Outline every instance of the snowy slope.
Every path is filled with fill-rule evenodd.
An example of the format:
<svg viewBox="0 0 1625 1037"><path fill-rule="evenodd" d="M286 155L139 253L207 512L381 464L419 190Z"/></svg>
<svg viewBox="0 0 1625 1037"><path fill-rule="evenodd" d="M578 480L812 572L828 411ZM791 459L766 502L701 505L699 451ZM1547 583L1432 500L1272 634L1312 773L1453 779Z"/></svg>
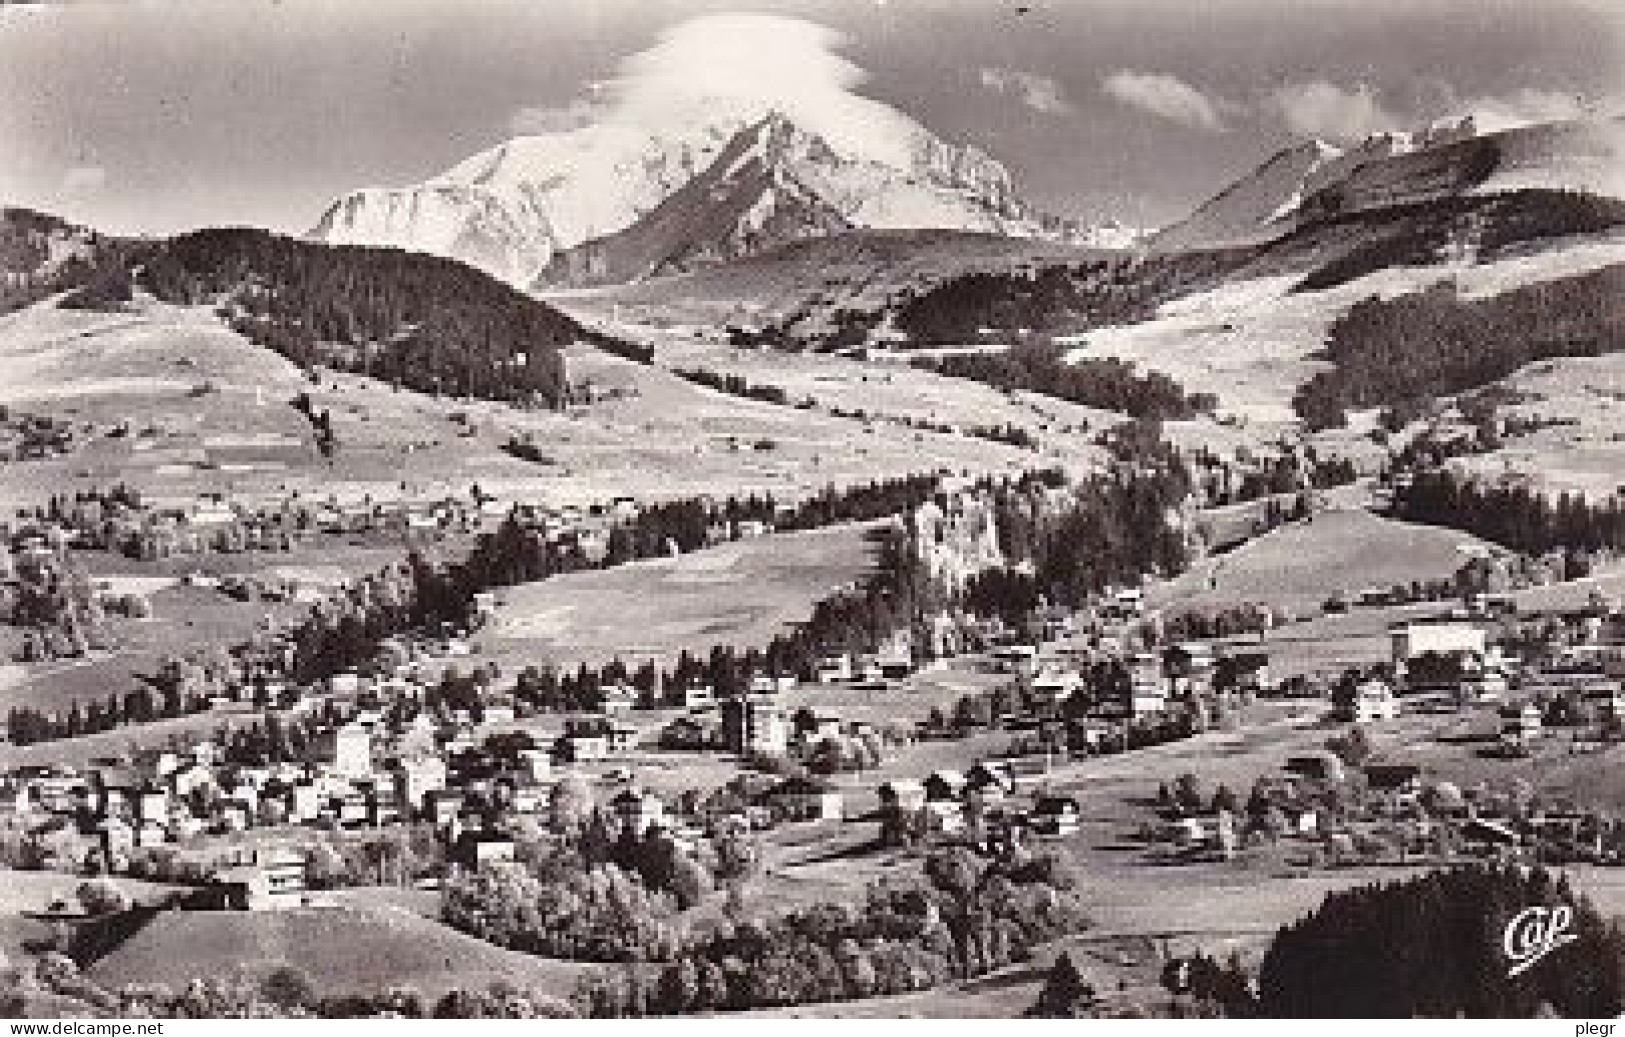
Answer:
<svg viewBox="0 0 1625 1037"><path fill-rule="evenodd" d="M1521 189L1580 190L1625 197L1625 130L1618 119L1533 125L1480 135L1471 116L1458 121L1445 121L1418 131L1380 133L1344 150L1317 140L1285 149L1196 209L1192 215L1151 237L1151 246L1171 250L1246 244L1277 238L1314 219L1465 194L1487 194Z"/></svg>
<svg viewBox="0 0 1625 1037"><path fill-rule="evenodd" d="M735 107L716 105L705 120L674 121L653 132L621 123L603 123L564 132L520 137L469 158L425 184L395 189L362 189L332 203L311 234L330 243L389 245L461 259L512 282L524 283L559 250L620 229L646 213L712 161L746 120Z"/></svg>
<svg viewBox="0 0 1625 1037"><path fill-rule="evenodd" d="M529 283L558 253L627 229L701 174L709 172L740 135L776 113L764 104L737 97L698 99L665 109L655 125L621 116L566 132L520 137L465 160L427 183L403 188L359 190L332 203L310 234L326 242L387 245L456 257L518 284ZM1017 197L1006 168L979 150L944 142L910 117L879 103L855 97L836 119L798 112L797 131L818 140L825 154L801 163L798 178L853 226L868 228L947 228L1030 236L1049 233ZM727 255L733 249L723 242L714 251ZM701 214L698 223L718 222Z"/></svg>
<svg viewBox="0 0 1625 1037"><path fill-rule="evenodd" d="M560 253L539 278L544 285L623 283L759 253L787 242L854 229L950 228L1025 237L1042 233L1012 192L1004 168L974 150L949 148L924 133L915 136L905 169L869 155L841 149L777 111L741 131L714 162L642 219L622 231Z"/></svg>

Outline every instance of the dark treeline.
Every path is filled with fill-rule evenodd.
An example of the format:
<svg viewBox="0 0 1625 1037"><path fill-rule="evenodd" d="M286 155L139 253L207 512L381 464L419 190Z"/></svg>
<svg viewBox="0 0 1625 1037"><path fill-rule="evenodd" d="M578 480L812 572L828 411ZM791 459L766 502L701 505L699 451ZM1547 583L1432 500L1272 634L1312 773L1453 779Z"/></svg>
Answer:
<svg viewBox="0 0 1625 1037"><path fill-rule="evenodd" d="M723 374L707 369L696 368L690 369L674 368L673 373L686 380L730 395L783 406L791 403L787 392L777 385L752 383L744 377L733 374Z"/></svg>
<svg viewBox="0 0 1625 1037"><path fill-rule="evenodd" d="M1218 402L1209 394L1187 395L1177 381L1158 371L1137 372L1133 364L1114 358L1083 358L1067 363L1064 349L1050 345L1017 345L1004 352L949 355L938 358L919 358L912 363L917 367L944 375L978 381L1006 391L1028 391L1082 405L1126 413L1134 417L1162 420L1186 419L1211 410Z"/></svg>
<svg viewBox="0 0 1625 1037"><path fill-rule="evenodd" d="M560 406L566 391L561 347L584 335L574 321L542 303L463 264L431 256L389 249L320 245L249 228L195 231L152 246L143 263L142 284L161 300L183 304L215 304L234 329L304 367L320 364L377 378L405 388L430 393L498 400L524 405Z"/></svg>
<svg viewBox="0 0 1625 1037"><path fill-rule="evenodd" d="M1033 273L970 273L948 280L904 301L896 311L895 325L917 345L959 344L982 340L987 330L1007 337L1025 332L1073 332L1102 326L1140 322L1153 316L1157 304L1202 285L1235 266L1244 253L1217 251L1100 259L1079 264L1050 266Z"/></svg>
<svg viewBox="0 0 1625 1037"><path fill-rule="evenodd" d="M1599 356L1625 348L1625 265L1615 265L1584 275L1541 282L1483 299L1462 299L1450 284L1389 300L1373 297L1357 303L1331 325L1325 356L1338 366L1311 377L1294 398L1294 409L1313 430L1341 425L1348 409L1402 406L1408 402L1459 393L1505 377L1530 362L1562 356Z"/></svg>
<svg viewBox="0 0 1625 1037"><path fill-rule="evenodd" d="M1462 530L1520 552L1538 554L1561 549L1584 551L1625 548L1625 509L1614 496L1601 504L1592 504L1579 494L1563 493L1555 500L1524 486L1495 486L1446 470L1420 473L1394 490L1393 514L1400 519Z"/></svg>
<svg viewBox="0 0 1625 1037"><path fill-rule="evenodd" d="M1285 1018L1529 1018L1543 1013L1565 1018L1611 1018L1621 1011L1625 937L1568 888L1566 879L1514 867L1468 867L1435 872L1399 882L1330 893L1316 912L1278 932L1262 962L1258 983L1260 1014ZM1518 976L1508 976L1510 962L1502 945L1504 928L1526 907L1567 905L1573 912L1568 934L1576 937Z"/></svg>
<svg viewBox="0 0 1625 1037"><path fill-rule="evenodd" d="M47 713L32 707L12 707L7 713L6 734L11 743L21 746L99 733L128 724L141 724L202 713L211 708L207 696L197 694L183 695L171 687L153 688L141 685L122 695L111 693L103 700L73 701L66 709L56 713Z"/></svg>
<svg viewBox="0 0 1625 1037"><path fill-rule="evenodd" d="M1316 291L1334 287L1371 273L1396 266L1432 266L1457 240L1470 239L1479 262L1498 257L1513 245L1533 239L1596 233L1625 223L1625 202L1593 195L1565 191L1529 190L1514 192L1487 200L1479 195L1465 195L1370 213L1357 213L1340 221L1359 227L1361 243L1343 255L1315 269L1294 286L1293 291ZM1319 195L1315 201L1329 201L1336 192ZM1495 157L1488 155L1488 166L1493 170Z"/></svg>

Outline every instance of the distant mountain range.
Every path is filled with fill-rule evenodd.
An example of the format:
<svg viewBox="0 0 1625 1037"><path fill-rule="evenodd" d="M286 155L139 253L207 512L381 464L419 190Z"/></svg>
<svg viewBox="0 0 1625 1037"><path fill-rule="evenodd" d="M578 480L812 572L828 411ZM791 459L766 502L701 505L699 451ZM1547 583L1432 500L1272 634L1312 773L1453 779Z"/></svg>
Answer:
<svg viewBox="0 0 1625 1037"><path fill-rule="evenodd" d="M1246 245L1277 238L1319 220L1457 196L1533 189L1582 191L1615 197L1625 196L1625 126L1619 119L1541 124L1480 135L1471 116L1458 121L1442 122L1413 133L1399 132L1376 134L1353 146L1340 148L1315 139L1283 150L1197 208L1190 216L1150 236L1147 244L1156 249L1178 250Z"/></svg>
<svg viewBox="0 0 1625 1037"><path fill-rule="evenodd" d="M1119 248L1136 236L1120 227L1085 228L1041 216L1020 198L1004 165L972 146L946 143L910 117L879 104L873 125L822 125L731 99L698 104L650 129L614 119L566 132L520 137L467 160L428 182L410 187L363 189L332 202L310 234L320 241L395 246L460 259L515 284L553 286L627 282L760 253L787 242L849 230L951 229Z"/></svg>

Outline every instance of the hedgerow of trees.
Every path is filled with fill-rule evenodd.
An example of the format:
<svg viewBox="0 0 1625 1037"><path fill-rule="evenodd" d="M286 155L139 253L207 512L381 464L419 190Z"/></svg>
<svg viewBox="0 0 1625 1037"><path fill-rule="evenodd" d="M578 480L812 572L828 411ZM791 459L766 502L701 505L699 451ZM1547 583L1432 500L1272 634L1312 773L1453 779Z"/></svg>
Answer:
<svg viewBox="0 0 1625 1037"><path fill-rule="evenodd" d="M1187 419L1212 410L1218 400L1209 394L1187 395L1177 381L1160 371L1138 372L1133 364L1116 358L1080 358L1067 362L1065 349L1047 344L1020 344L1002 352L961 354L915 359L913 366L948 376L974 380L1003 390L1031 392L1086 406L1126 413L1134 417L1161 420Z"/></svg>

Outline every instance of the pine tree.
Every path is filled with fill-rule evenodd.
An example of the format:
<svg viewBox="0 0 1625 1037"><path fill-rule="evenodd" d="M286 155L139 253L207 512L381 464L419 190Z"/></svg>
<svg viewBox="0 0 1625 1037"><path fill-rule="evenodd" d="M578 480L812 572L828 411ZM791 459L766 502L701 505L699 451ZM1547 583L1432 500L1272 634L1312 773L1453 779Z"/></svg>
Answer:
<svg viewBox="0 0 1625 1037"><path fill-rule="evenodd" d="M1095 991L1079 972L1068 954L1063 952L1057 958L1050 970L1036 1002L1026 1013L1030 1018L1078 1018L1084 1015L1095 999Z"/></svg>

